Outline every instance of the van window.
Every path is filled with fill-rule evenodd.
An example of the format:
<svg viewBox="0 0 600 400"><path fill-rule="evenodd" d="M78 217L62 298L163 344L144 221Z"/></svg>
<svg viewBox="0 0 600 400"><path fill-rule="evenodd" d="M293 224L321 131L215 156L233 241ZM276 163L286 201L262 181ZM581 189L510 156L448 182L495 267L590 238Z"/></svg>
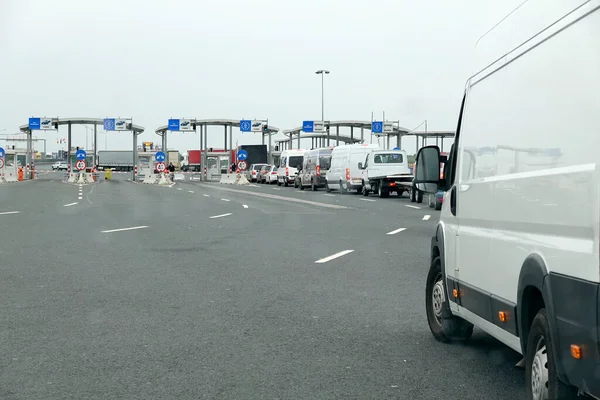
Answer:
<svg viewBox="0 0 600 400"><path fill-rule="evenodd" d="M403 162L403 158L402 154L394 153L390 153L388 154L376 154L374 157L374 163L377 164L396 164L401 163Z"/></svg>
<svg viewBox="0 0 600 400"><path fill-rule="evenodd" d="M287 157L285 157L281 158L280 168L281 166L282 168L286 166L286 161Z"/></svg>
<svg viewBox="0 0 600 400"><path fill-rule="evenodd" d="M290 157L289 158L289 167L296 168L298 168L302 166L303 161L304 157L302 156L292 156Z"/></svg>

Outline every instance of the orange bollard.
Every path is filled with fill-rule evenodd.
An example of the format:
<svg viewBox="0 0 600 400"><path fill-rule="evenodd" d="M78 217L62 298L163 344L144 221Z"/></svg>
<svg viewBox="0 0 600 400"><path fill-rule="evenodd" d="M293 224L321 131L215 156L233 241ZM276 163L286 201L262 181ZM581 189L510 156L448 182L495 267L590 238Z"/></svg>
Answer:
<svg viewBox="0 0 600 400"><path fill-rule="evenodd" d="M23 181L24 177L23 167L19 167L18 172L18 181Z"/></svg>

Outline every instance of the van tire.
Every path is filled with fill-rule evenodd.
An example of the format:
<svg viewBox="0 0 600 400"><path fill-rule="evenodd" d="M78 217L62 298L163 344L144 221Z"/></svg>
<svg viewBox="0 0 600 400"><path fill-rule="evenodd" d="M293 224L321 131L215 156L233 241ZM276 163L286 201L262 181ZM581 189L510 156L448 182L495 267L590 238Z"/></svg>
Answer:
<svg viewBox="0 0 600 400"><path fill-rule="evenodd" d="M340 192L343 194L347 193L347 189L343 186L341 179L339 182Z"/></svg>
<svg viewBox="0 0 600 400"><path fill-rule="evenodd" d="M327 180L325 185L326 191L327 193L331 192L331 190L329 186L328 187L328 183Z"/></svg>
<svg viewBox="0 0 600 400"><path fill-rule="evenodd" d="M282 184L282 182L278 180L277 182L277 186L281 186Z"/></svg>
<svg viewBox="0 0 600 400"><path fill-rule="evenodd" d="M423 192L422 192L417 189L415 189L415 199L416 203L422 203L423 201Z"/></svg>
<svg viewBox="0 0 600 400"><path fill-rule="evenodd" d="M369 190L366 188L365 183L363 180L362 191L363 196L368 197L369 195Z"/></svg>
<svg viewBox="0 0 600 400"><path fill-rule="evenodd" d="M318 188L317 187L314 182L314 180L311 180L311 190L313 191L317 191Z"/></svg>
<svg viewBox="0 0 600 400"><path fill-rule="evenodd" d="M290 186L289 185L288 181L287 180L286 178L284 185L286 187Z"/></svg>
<svg viewBox="0 0 600 400"><path fill-rule="evenodd" d="M527 399L536 399L533 387L535 382L536 390L547 390L547 398L552 400L557 399L574 399L578 398L576 388L569 385L565 384L559 380L556 369L556 364L553 354L553 345L550 335L550 330L546 311L543 307L538 312L532 323L527 340L526 360L526 381ZM539 378L539 374L533 374L534 363L536 366L536 371L543 367L547 375L547 382Z"/></svg>
<svg viewBox="0 0 600 400"><path fill-rule="evenodd" d="M303 191L304 189L304 185L303 187L302 182L300 182L299 187L299 189Z"/></svg>
<svg viewBox="0 0 600 400"><path fill-rule="evenodd" d="M447 303L448 301L445 290L440 257L436 257L432 262L429 270L426 282L426 314L429 327L435 339L441 342L446 343L452 340L468 340L471 336L473 332L473 325L459 317L455 316L443 318L444 312L444 307L448 307ZM436 300L434 302L434 291Z"/></svg>
<svg viewBox="0 0 600 400"><path fill-rule="evenodd" d="M297 180L294 180L294 188L298 188L299 187L298 182Z"/></svg>
<svg viewBox="0 0 600 400"><path fill-rule="evenodd" d="M380 183L378 186L378 194L379 198L385 198L389 197L389 189L382 187L384 186Z"/></svg>

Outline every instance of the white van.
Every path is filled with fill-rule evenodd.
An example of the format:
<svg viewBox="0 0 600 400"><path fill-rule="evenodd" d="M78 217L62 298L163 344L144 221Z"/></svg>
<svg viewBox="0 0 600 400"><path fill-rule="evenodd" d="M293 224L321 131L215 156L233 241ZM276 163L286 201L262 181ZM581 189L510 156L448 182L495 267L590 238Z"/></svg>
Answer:
<svg viewBox="0 0 600 400"><path fill-rule="evenodd" d="M446 191L439 222L431 244L431 261L426 283L426 311L430 329L436 339L443 342L470 338L474 324L525 357L527 399L573 399L579 392L600 398L600 138L600 0L551 1L547 0L529 0L480 40L477 50L480 62L466 85L454 144L445 167L443 180L439 180L439 149L435 146L424 147L418 152L415 182L421 190L434 194L438 187Z"/></svg>
<svg viewBox="0 0 600 400"><path fill-rule="evenodd" d="M331 165L326 177L326 190L337 189L343 193L352 190L362 191L362 170L358 168L358 163L364 163L367 155L372 151L380 147L377 145L365 143L361 144L355 144L339 146L335 147L332 152Z"/></svg>
<svg viewBox="0 0 600 400"><path fill-rule="evenodd" d="M295 178L298 172L298 168L301 168L304 160L304 153L308 150L298 149L290 149L288 150L283 150L281 154L277 172L277 185L280 186L283 184L287 186L294 183Z"/></svg>

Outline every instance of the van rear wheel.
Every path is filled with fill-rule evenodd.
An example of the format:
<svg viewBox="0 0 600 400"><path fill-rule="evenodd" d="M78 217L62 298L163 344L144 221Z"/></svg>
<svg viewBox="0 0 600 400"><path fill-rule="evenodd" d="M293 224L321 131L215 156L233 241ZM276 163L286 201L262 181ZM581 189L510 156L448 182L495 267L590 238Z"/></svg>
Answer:
<svg viewBox="0 0 600 400"><path fill-rule="evenodd" d="M340 192L343 194L347 193L347 189L343 186L343 184L341 180L339 182Z"/></svg>
<svg viewBox="0 0 600 400"><path fill-rule="evenodd" d="M329 186L327 180L325 185L326 191L327 193L331 192L331 190Z"/></svg>

